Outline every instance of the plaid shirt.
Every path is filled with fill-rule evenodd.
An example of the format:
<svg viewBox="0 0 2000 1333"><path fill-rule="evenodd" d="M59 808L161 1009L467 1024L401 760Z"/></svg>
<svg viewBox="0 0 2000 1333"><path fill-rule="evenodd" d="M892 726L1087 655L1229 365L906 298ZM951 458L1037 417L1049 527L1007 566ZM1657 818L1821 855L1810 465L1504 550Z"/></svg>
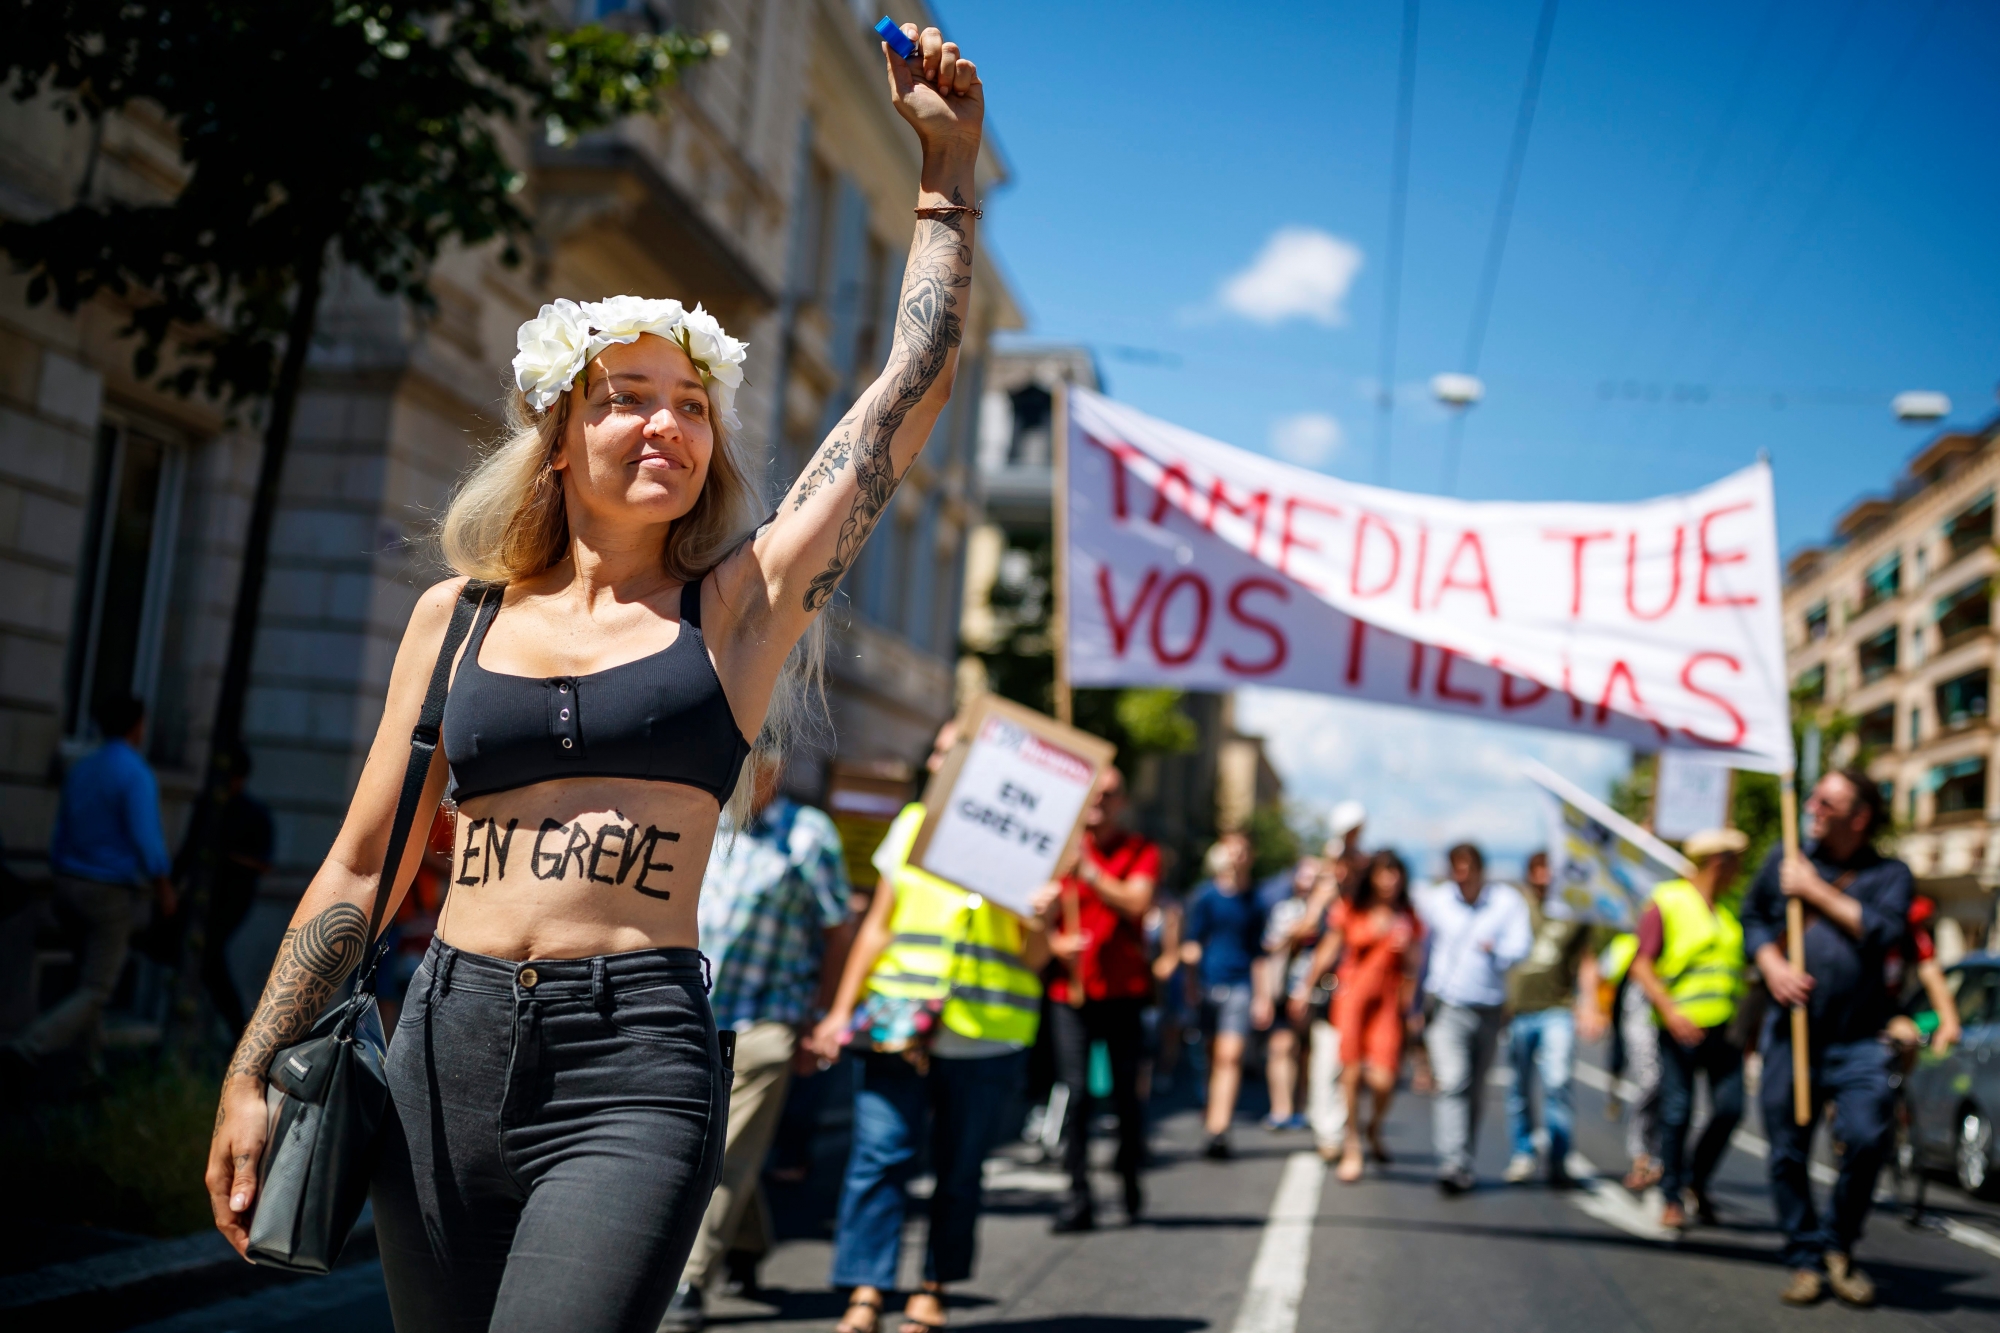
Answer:
<svg viewBox="0 0 2000 1333"><path fill-rule="evenodd" d="M714 987L709 999L719 1028L740 1028L759 1021L799 1024L810 1018L820 979L824 929L836 928L847 919L849 886L839 834L829 816L780 796L732 838L727 828L717 831L698 907L700 946L714 964Z"/></svg>

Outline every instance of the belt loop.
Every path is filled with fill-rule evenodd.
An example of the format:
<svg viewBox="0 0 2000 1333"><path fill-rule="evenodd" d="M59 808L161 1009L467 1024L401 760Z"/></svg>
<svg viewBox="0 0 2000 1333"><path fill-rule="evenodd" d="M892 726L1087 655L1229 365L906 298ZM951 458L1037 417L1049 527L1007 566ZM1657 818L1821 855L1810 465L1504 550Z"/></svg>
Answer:
<svg viewBox="0 0 2000 1333"><path fill-rule="evenodd" d="M607 971L607 963L605 957L600 955L592 958L591 987L591 998L594 1007L601 1013L608 1013L610 1008L608 991L606 983Z"/></svg>
<svg viewBox="0 0 2000 1333"><path fill-rule="evenodd" d="M435 977L435 982L439 994L449 994L453 966L457 955L457 950L448 945L442 945L441 965Z"/></svg>
<svg viewBox="0 0 2000 1333"><path fill-rule="evenodd" d="M704 973L704 994L712 994L713 984L713 977L712 962L705 953L698 953Z"/></svg>

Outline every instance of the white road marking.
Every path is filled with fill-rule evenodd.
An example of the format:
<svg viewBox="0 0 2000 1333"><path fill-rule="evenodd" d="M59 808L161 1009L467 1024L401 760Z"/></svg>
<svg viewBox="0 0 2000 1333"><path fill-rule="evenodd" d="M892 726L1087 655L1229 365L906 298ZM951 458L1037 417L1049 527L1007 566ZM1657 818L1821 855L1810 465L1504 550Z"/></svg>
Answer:
<svg viewBox="0 0 2000 1333"><path fill-rule="evenodd" d="M1232 1333L1295 1333L1305 1282L1313 1229L1327 1164L1314 1152L1296 1152L1287 1159Z"/></svg>
<svg viewBox="0 0 2000 1333"><path fill-rule="evenodd" d="M1994 1257L2000 1257L2000 1237L1982 1228L1935 1214L1933 1228L1946 1238ZM1627 1103L1637 1098L1637 1089L1626 1080L1613 1078L1606 1070L1578 1060L1572 1074L1577 1080L1601 1092L1615 1091ZM1761 1160L1768 1160L1770 1145L1766 1139L1745 1128L1738 1128L1731 1137L1731 1145ZM1813 1161L1808 1164L1809 1177L1816 1183L1831 1186L1838 1180L1837 1170L1827 1163ZM1876 1202L1895 1202L1894 1195L1886 1186L1877 1190Z"/></svg>

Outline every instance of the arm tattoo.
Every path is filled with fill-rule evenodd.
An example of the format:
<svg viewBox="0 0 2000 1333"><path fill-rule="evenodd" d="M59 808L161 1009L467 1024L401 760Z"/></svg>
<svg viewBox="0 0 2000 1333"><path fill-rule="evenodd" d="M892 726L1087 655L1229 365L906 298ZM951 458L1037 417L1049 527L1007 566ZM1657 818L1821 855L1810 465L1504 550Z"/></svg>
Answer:
<svg viewBox="0 0 2000 1333"><path fill-rule="evenodd" d="M858 494L839 530L834 554L826 568L810 582L804 596L804 609L814 613L825 606L888 505L900 481L891 452L892 439L910 413L931 390L963 336L959 291L970 287L971 246L959 215L921 221L899 304L889 382L868 401L856 427L852 413L814 461L794 497L795 510L852 462Z"/></svg>
<svg viewBox="0 0 2000 1333"><path fill-rule="evenodd" d="M263 1079L276 1052L302 1038L323 1009L328 997L360 962L366 949L367 916L356 904L338 901L300 926L290 928L282 939L267 987L229 1067L227 1077L246 1075Z"/></svg>

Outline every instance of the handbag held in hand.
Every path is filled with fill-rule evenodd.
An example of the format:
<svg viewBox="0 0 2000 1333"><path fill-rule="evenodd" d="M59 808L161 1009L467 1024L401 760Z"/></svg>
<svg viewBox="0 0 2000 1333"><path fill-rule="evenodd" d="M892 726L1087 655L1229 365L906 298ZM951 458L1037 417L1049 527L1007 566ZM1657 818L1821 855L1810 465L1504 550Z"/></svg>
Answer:
<svg viewBox="0 0 2000 1333"><path fill-rule="evenodd" d="M379 1129L388 1106L385 1041L372 982L382 951L376 941L437 747L453 660L484 597L500 594L500 586L469 582L457 600L411 740L410 754L366 936L370 943L350 996L318 1018L303 1041L276 1052L266 1074L269 1127L249 1231L247 1257L256 1264L292 1272L324 1274L332 1270L368 1196Z"/></svg>

